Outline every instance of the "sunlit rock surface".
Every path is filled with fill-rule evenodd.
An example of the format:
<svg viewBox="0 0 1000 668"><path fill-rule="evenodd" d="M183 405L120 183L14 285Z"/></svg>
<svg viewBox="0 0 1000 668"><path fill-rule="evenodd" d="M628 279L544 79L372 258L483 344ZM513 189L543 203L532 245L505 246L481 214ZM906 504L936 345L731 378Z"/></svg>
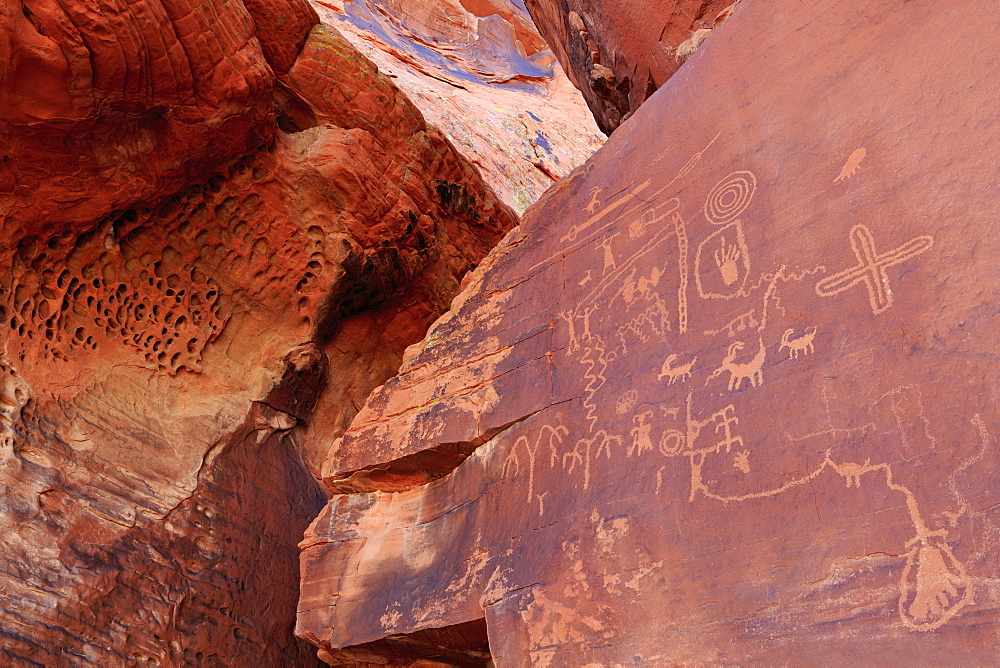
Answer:
<svg viewBox="0 0 1000 668"><path fill-rule="evenodd" d="M628 0L620 3L603 0L524 0L541 34L549 43L574 84L580 89L601 129L609 134L634 112L642 102L666 82L711 33L729 17L742 0Z"/></svg>
<svg viewBox="0 0 1000 668"><path fill-rule="evenodd" d="M477 270L463 293L330 450L323 476L332 497L301 543L303 578L297 632L337 662L370 655L373 647L484 620L496 665L591 665L925 663L989 664L996 660L1000 600L997 373L996 161L1000 132L994 105L998 45L991 6L973 3L903 3L886 12L861 1L812 2L744 2L583 168L551 190Z"/></svg>
<svg viewBox="0 0 1000 668"><path fill-rule="evenodd" d="M112 6L31 2L4 10L0 28L0 323L0 604L0 663L7 665L316 665L315 649L292 636L298 575L296 543L327 497L314 478L330 439L339 434L369 391L394 373L403 352L447 306L461 279L517 220L467 162L386 77L301 2L145 0ZM327 441L313 450L306 429L316 405L323 405Z"/></svg>
<svg viewBox="0 0 1000 668"><path fill-rule="evenodd" d="M520 212L536 200L552 183L588 158L605 141L579 92L574 87L537 31L523 6L515 0L436 0L424 3L407 0L317 0L312 3L323 20L334 26L403 90L428 120L443 131L463 155L479 167L484 179L503 201Z"/></svg>

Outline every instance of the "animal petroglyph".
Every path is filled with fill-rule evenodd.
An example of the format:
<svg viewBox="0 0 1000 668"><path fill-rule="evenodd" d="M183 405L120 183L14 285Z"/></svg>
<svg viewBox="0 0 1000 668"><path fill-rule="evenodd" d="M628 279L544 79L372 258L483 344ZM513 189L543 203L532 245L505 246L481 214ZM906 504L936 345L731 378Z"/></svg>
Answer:
<svg viewBox="0 0 1000 668"><path fill-rule="evenodd" d="M758 337L759 347L753 358L747 362L737 362L736 359L745 347L744 341L735 341L729 344L726 355L721 364L709 377L706 381L706 385L713 379L725 371L730 373L728 387L730 391L738 390L745 379L749 380L752 387L757 387L763 383L763 367L766 356L766 348L761 337Z"/></svg>
<svg viewBox="0 0 1000 668"><path fill-rule="evenodd" d="M600 205L600 201L598 195L604 190L600 187L593 187L590 192L591 194L591 200L585 208L583 209L592 215Z"/></svg>
<svg viewBox="0 0 1000 668"><path fill-rule="evenodd" d="M678 358L678 354L670 354L663 363L658 376L658 380L667 379L667 384L671 385L678 380L682 382L687 380L691 377L694 364L697 360L696 356L686 363L675 367L674 364Z"/></svg>
<svg viewBox="0 0 1000 668"><path fill-rule="evenodd" d="M852 226L849 235L852 249L857 258L858 262L855 266L819 281L815 288L818 295L825 297L832 297L862 282L866 285L873 314L878 314L887 310L893 304L893 295L885 269L910 259L930 249L933 244L933 237L927 235L915 237L903 245L881 254L877 252L871 230L862 224Z"/></svg>
<svg viewBox="0 0 1000 668"><path fill-rule="evenodd" d="M609 214L637 196L641 192L652 183L648 180L642 183L637 185L619 198L613 201L597 213L590 216L587 220L580 224L571 226L565 235L559 239L562 243L576 241L580 233L588 228L604 219Z"/></svg>
<svg viewBox="0 0 1000 668"><path fill-rule="evenodd" d="M795 330L790 328L784 331L779 348L779 352L785 348L789 348L789 355L791 359L798 359L799 354L803 354L807 355L814 352L814 339L817 333L817 329L814 325L805 330L801 336L795 337Z"/></svg>
<svg viewBox="0 0 1000 668"><path fill-rule="evenodd" d="M866 148L862 147L852 152L845 163L839 175L832 181L835 183L845 180L853 176L863 160L866 156L867 152Z"/></svg>
<svg viewBox="0 0 1000 668"><path fill-rule="evenodd" d="M774 497L813 481L827 470L843 477L848 488L861 489L863 480L870 476L882 481L886 488L903 496L907 512L916 534L906 545L906 562L901 574L898 608L899 616L904 625L915 631L928 631L941 627L973 599L972 582L964 566L955 556L947 541L947 530L929 530L920 510L916 497L906 485L896 482L892 466L888 463L873 463L867 458L863 462L834 460L829 449L818 466L804 475L785 481L780 486L739 495L727 495L713 492L702 477L702 470L707 457L737 450L732 466L745 473L750 473L749 450L745 448L742 437L734 435L733 429L739 422L732 405L714 413L706 421L693 418L691 393L687 400L685 447L681 453L689 458L691 474L689 501L693 502L699 495L727 504ZM703 429L711 425L722 438L697 447ZM830 429L809 436L845 434L851 430ZM974 419L978 427L982 421L977 414Z"/></svg>

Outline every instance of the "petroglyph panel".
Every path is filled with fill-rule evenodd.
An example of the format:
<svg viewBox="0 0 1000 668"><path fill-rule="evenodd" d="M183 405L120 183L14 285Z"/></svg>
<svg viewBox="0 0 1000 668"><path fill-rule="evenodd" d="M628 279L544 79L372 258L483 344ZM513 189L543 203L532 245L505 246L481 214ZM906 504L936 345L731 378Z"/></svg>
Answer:
<svg viewBox="0 0 1000 668"><path fill-rule="evenodd" d="M980 195L1000 177L983 150L1000 147L1000 132L986 110L992 87L964 67L944 44L918 56L901 45L889 54L895 90L861 64L881 34L929 37L928 26L957 15L944 6L905 7L872 25L857 18L860 2L806 7L783 0L775 7L742 3L725 27L773 42L776 10L797 16L780 20L782 58L753 58L717 34L688 65L707 85L671 88L648 101L587 166L556 186L487 260L480 276L431 336L454 345L419 349L370 404L369 425L380 419L378 461L364 455L374 435L354 428L337 447L343 472L384 465L442 443L478 444L473 454L444 479L399 494L336 499L329 509L346 523L333 529L326 515L314 524L302 563L317 577L343 577L328 599L302 602L310 628L325 628L334 599L339 626L326 642L361 641L366 620L380 619L405 590L411 610L386 633L412 633L424 613L455 605L449 624L482 611L501 645L492 649L498 661L560 665L676 664L866 660L875 646L887 660L994 660L999 609L1000 497L989 472L999 464L994 357L999 346L996 207ZM352 561L368 522L378 523L380 539L402 540L416 526L431 533L440 556L418 570L393 557L374 565ZM449 388L447 379L463 370L484 369L478 380L498 397L486 412ZM443 591L460 576L456 562L485 558L476 602ZM887 107L898 126L929 129L910 143L876 141ZM411 437L412 414L433 414L450 435L424 441ZM930 87L965 99L947 114L921 97ZM403 575L370 600L344 603L374 581ZM737 69L769 82L752 94L731 80ZM486 343L503 353L503 366L484 367ZM955 145L930 140L944 123ZM974 139L961 129L980 124L993 129ZM821 48L837 65L807 58Z"/></svg>

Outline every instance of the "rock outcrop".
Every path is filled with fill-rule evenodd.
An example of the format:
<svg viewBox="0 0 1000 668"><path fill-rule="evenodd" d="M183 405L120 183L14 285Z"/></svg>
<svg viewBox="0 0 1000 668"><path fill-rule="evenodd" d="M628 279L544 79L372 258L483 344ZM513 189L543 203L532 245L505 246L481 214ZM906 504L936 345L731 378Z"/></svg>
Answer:
<svg viewBox="0 0 1000 668"><path fill-rule="evenodd" d="M1000 492L991 473L1000 463L996 393L997 312L995 161L1000 136L994 106L997 36L986 30L996 12L982 3L904 3L882 12L859 0L813 3L781 0L744 4L586 165L551 190L479 268L448 314L408 353L400 373L375 393L325 461L324 479L333 496L302 542L302 589L297 630L334 663L375 656L387 646L417 645L484 621L496 665L630 665L887 662L989 663L995 660L1000 606ZM475 665L475 647L436 639Z"/></svg>
<svg viewBox="0 0 1000 668"><path fill-rule="evenodd" d="M325 450L309 449L312 408L323 405L328 438L339 434L369 391L394 373L404 348L417 340L459 289L459 280L517 221L471 166L384 75L317 17L306 1L152 0L106 5L26 1L5 7L0 24L0 399L1 578L0 663L7 665L315 665L315 650L292 636L298 576L296 543L327 497L314 478Z"/></svg>
<svg viewBox="0 0 1000 668"><path fill-rule="evenodd" d="M552 183L583 162L603 143L603 138L584 102L533 25L524 7L510 0L436 0L432 2L389 0L337 0L312 3L324 21L336 27L410 98L429 122L440 128L468 159L478 167L486 181L503 201L520 213L537 199Z"/></svg>
<svg viewBox="0 0 1000 668"><path fill-rule="evenodd" d="M608 2L604 0L524 0L541 34L550 45L573 82L582 92L602 131L609 135L654 92L670 78L710 33L730 16L741 0L647 0L623 2Z"/></svg>

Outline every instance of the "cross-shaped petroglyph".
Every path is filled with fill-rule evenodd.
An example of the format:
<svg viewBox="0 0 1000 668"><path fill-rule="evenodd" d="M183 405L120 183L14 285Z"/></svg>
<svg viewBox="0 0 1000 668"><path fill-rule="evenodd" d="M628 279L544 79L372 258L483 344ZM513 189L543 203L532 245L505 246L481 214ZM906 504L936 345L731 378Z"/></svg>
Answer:
<svg viewBox="0 0 1000 668"><path fill-rule="evenodd" d="M878 254L870 229L860 224L852 227L849 236L852 248L858 260L858 265L828 277L818 282L816 286L816 293L823 297L831 297L850 288L859 283L864 282L868 290L870 304L874 314L882 313L892 305L893 297L886 272L886 268L899 264L920 254L931 248L934 238L926 235L915 237L903 245L882 254Z"/></svg>

